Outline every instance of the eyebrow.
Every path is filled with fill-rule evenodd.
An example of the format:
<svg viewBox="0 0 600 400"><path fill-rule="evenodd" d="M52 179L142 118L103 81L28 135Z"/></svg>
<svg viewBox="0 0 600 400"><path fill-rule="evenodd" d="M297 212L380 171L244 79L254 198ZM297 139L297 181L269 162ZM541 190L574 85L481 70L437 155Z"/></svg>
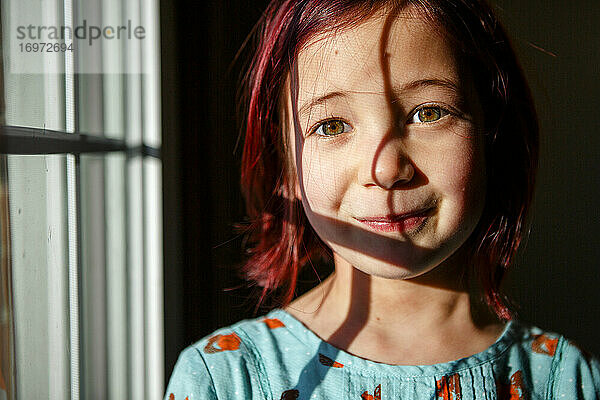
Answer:
<svg viewBox="0 0 600 400"><path fill-rule="evenodd" d="M397 101L397 97L403 93L431 87L439 87L450 90L457 95L460 94L460 90L457 84L453 80L434 78L430 78L426 79L421 79L412 81L393 87L394 98L393 102ZM344 91L334 91L314 98L302 106L299 110L299 115L302 116L315 107L324 104L328 100L334 98L347 98L354 92L342 90Z"/></svg>

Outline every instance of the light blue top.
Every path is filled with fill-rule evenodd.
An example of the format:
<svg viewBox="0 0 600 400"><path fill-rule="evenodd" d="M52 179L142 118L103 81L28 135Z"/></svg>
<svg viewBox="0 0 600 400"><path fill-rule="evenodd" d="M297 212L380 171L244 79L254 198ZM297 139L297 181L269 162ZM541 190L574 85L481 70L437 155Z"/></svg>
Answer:
<svg viewBox="0 0 600 400"><path fill-rule="evenodd" d="M217 331L184 350L181 354L173 372L165 396L166 400L253 399L285 400L331 399L382 400L393 399L430 400L511 399L600 399L600 362L560 335L543 331L515 320L508 323L499 339L483 352L458 360L439 364L420 366L390 365L372 362L344 352L323 341L290 314L277 308L264 317L243 321Z"/></svg>

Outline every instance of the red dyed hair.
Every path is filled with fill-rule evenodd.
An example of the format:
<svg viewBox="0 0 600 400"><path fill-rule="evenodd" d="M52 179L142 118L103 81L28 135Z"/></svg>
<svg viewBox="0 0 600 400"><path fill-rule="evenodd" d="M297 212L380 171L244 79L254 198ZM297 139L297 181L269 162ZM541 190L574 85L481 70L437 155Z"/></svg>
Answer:
<svg viewBox="0 0 600 400"><path fill-rule="evenodd" d="M461 61L472 73L484 114L485 150L487 187L485 207L477 227L465 244L470 256L470 271L464 271L477 277L488 305L500 318L511 319L511 313L504 298L500 293L500 285L526 232L526 217L532 200L538 156L538 123L530 91L506 34L489 6L482 0L332 0L273 0L254 29L255 51L242 81L243 87L240 103L244 106L245 134L242 163L241 185L251 223L249 228L250 242L249 258L243 269L248 279L262 287L261 303L268 291L283 288L282 303L287 304L293 297L299 270L312 256L330 254L330 250L322 243L310 226L299 201L284 195L293 192L295 173L290 166L280 100L290 68L303 45L318 33L352 26L366 19L382 8L398 9L411 5L435 26L441 28L456 50Z"/></svg>

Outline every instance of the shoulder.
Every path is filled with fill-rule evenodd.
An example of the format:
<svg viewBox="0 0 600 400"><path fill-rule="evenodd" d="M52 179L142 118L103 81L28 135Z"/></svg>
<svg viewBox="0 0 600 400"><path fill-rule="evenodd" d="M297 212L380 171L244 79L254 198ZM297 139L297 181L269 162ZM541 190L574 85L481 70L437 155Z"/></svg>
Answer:
<svg viewBox="0 0 600 400"><path fill-rule="evenodd" d="M255 319L244 320L230 326L222 328L208 335L187 348L181 353L170 379L165 400L192 398L212 399L233 397L240 398L266 398L270 391L263 360L269 351L275 351L280 345L273 334L273 330L283 326L282 322L269 314Z"/></svg>
<svg viewBox="0 0 600 400"><path fill-rule="evenodd" d="M521 322L515 321L511 333L514 341L508 352L507 362L505 370L510 372L504 374L504 383L509 391L519 391L535 393L541 398L590 399L600 399L597 395L600 391L600 365L597 358L583 350L572 341L560 334L543 330L535 326Z"/></svg>
<svg viewBox="0 0 600 400"><path fill-rule="evenodd" d="M552 393L557 398L584 399L600 399L600 363L599 359L582 348L573 341L563 337L559 347L557 349L552 374Z"/></svg>
<svg viewBox="0 0 600 400"><path fill-rule="evenodd" d="M192 345L181 352L173 371L166 391L165 400L176 400L190 398L217 399L211 374L207 370L205 362L202 356L194 345Z"/></svg>

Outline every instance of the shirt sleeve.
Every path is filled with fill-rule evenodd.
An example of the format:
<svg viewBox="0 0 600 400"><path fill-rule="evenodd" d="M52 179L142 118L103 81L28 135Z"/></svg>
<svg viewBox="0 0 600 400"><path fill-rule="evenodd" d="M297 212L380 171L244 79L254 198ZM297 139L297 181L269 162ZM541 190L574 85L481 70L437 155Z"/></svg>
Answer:
<svg viewBox="0 0 600 400"><path fill-rule="evenodd" d="M199 399L215 400L217 399L212 378L198 349L193 346L186 349L181 353L175 366L168 385L165 396L165 400L194 400Z"/></svg>
<svg viewBox="0 0 600 400"><path fill-rule="evenodd" d="M600 362L598 358L581 349L571 341L565 341L565 345L561 353L561 362L557 365L554 398L559 399L596 400L600 400Z"/></svg>

